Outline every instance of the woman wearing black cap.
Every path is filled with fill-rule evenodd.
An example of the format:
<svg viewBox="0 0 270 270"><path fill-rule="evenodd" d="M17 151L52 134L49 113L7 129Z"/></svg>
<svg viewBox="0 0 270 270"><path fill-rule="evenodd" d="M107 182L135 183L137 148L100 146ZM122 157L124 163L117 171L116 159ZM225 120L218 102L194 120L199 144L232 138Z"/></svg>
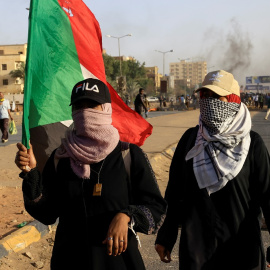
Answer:
<svg viewBox="0 0 270 270"><path fill-rule="evenodd" d="M99 80L88 79L76 84L73 89L71 97L72 115L74 126L67 131L60 147L55 150L47 162L42 174L38 171L32 148L28 150L19 142L15 161L18 167L22 169L23 191L26 210L36 219L45 224L53 224L59 218L51 262L51 269L110 269L114 270L145 269L138 247L135 231L150 234L156 232L161 224L166 210L166 204L161 195L152 170L147 158L140 148L133 144L129 145L120 141L118 132L111 124L111 103L109 91L106 85Z"/></svg>

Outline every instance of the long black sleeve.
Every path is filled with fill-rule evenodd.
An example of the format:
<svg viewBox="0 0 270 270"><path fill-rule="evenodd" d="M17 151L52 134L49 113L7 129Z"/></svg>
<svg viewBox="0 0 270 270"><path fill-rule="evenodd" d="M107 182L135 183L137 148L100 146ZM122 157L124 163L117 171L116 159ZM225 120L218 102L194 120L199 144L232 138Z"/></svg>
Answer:
<svg viewBox="0 0 270 270"><path fill-rule="evenodd" d="M43 223L48 225L54 223L59 216L59 196L60 192L57 183L56 172L54 164L54 152L47 162L42 173L42 174L36 169L31 171L24 176L23 185L22 185L25 207L31 216Z"/></svg>
<svg viewBox="0 0 270 270"><path fill-rule="evenodd" d="M163 222L165 217L166 209L167 205L161 194L153 171L149 161L146 155L140 148L135 145L130 145L131 163L131 191L132 195L131 204L128 208L123 210L122 212L126 213L134 218L136 231L148 234L156 233L160 227Z"/></svg>
<svg viewBox="0 0 270 270"><path fill-rule="evenodd" d="M253 196L256 196L256 201L260 202L260 205L262 209L263 213L269 231L270 233L270 161L269 154L265 145L261 137L257 133L253 133L253 142L250 149L253 153L252 158L253 158L252 179L254 179L254 184L256 188L252 188Z"/></svg>
<svg viewBox="0 0 270 270"><path fill-rule="evenodd" d="M187 162L185 161L186 149L188 139L191 135L193 129L188 129L184 134L180 140L175 151L170 168L169 179L168 185L165 194L165 199L168 204L168 208L166 217L164 222L157 235L156 243L165 246L170 252L173 248L177 239L179 226L181 225L183 218L184 213L183 206L183 200L185 195L184 180L186 177L186 172L185 167L187 166Z"/></svg>

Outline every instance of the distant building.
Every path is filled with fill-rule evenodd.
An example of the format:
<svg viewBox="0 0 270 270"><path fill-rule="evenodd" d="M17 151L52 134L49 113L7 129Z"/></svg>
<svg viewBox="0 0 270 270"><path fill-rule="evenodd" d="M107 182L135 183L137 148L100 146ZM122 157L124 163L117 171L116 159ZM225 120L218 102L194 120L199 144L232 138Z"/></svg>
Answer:
<svg viewBox="0 0 270 270"><path fill-rule="evenodd" d="M11 94L20 93L23 91L24 83L21 79L17 78L13 78L9 75L10 71L17 69L20 67L21 63L26 61L27 44L20 44L16 45L0 45L0 91L6 93L6 94L10 93Z"/></svg>
<svg viewBox="0 0 270 270"><path fill-rule="evenodd" d="M162 78L165 80L167 80L168 88L173 89L175 88L175 80L173 75L167 76L169 75L166 75Z"/></svg>
<svg viewBox="0 0 270 270"><path fill-rule="evenodd" d="M184 87L188 88L191 88L190 79L180 79L182 80L176 79L178 80L174 80L175 89L176 88L186 88Z"/></svg>
<svg viewBox="0 0 270 270"><path fill-rule="evenodd" d="M119 61L121 58L122 63L124 61L135 61L137 60L133 57L129 56L119 56L121 57L117 56L111 56L113 59L114 57L114 59ZM103 47L102 52L102 54L107 54L106 48L105 50Z"/></svg>
<svg viewBox="0 0 270 270"><path fill-rule="evenodd" d="M137 60L133 57L129 56L119 56L121 57L117 56L112 56L114 59L119 61L121 58L122 63L124 61L135 61Z"/></svg>
<svg viewBox="0 0 270 270"><path fill-rule="evenodd" d="M170 74L174 76L175 84L176 85L181 85L185 87L192 88L194 89L199 86L202 82L207 73L207 65L206 61L200 61L196 62L192 61L188 62L185 60L181 60L180 62L170 63Z"/></svg>
<svg viewBox="0 0 270 270"><path fill-rule="evenodd" d="M154 85L156 92L157 92L160 87L160 81L162 77L162 74L158 73L158 67L156 66L152 66L154 67L145 67L147 77L149 78L147 79L152 79L154 83Z"/></svg>

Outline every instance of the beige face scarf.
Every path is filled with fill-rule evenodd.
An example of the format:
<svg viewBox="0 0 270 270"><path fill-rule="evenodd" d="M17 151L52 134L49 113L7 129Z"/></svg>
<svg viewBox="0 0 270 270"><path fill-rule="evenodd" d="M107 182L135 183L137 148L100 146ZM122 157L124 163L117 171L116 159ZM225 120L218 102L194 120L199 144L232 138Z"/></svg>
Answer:
<svg viewBox="0 0 270 270"><path fill-rule="evenodd" d="M91 108L74 111L72 115L74 123L74 129L68 129L66 133L65 137L62 141L62 145L58 148L55 154L56 158L61 158L70 157L71 167L75 174L81 178L90 178L90 164L99 162L107 157L116 147L119 141L119 134L117 129L111 125L112 121L111 115L112 113L111 103L107 103L102 105L103 111L96 110Z"/></svg>

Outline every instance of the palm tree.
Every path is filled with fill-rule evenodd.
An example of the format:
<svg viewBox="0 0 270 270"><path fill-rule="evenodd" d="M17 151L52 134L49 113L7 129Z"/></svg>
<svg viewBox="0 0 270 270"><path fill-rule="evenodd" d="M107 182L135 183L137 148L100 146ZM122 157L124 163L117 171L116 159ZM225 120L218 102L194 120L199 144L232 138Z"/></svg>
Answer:
<svg viewBox="0 0 270 270"><path fill-rule="evenodd" d="M19 69L17 69L10 71L9 75L13 78L16 79L18 78L22 80L22 83L24 83L25 75L25 63L23 62L21 62L18 68Z"/></svg>
<svg viewBox="0 0 270 270"><path fill-rule="evenodd" d="M9 75L13 78L19 78L23 80L24 80L25 76L25 63L23 62L21 62L19 68L14 70L10 71Z"/></svg>
<svg viewBox="0 0 270 270"><path fill-rule="evenodd" d="M130 99L133 103L133 100L136 94L138 94L139 90L140 86L141 87L139 83L134 80L131 79L127 80L127 82L126 89L130 97Z"/></svg>

